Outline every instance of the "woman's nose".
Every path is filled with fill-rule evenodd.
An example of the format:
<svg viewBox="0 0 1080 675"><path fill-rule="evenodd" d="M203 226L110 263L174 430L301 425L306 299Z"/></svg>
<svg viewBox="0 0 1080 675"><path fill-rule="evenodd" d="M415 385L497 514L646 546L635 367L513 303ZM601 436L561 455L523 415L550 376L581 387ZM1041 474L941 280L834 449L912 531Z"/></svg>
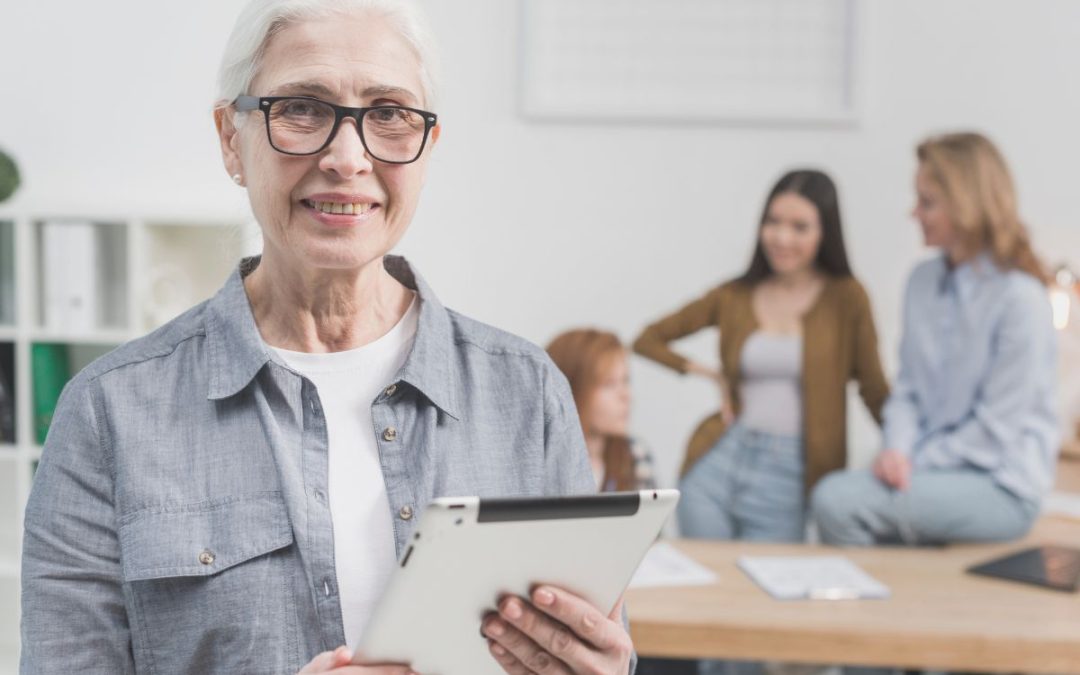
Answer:
<svg viewBox="0 0 1080 675"><path fill-rule="evenodd" d="M332 141L324 152L320 162L320 168L339 174L342 178L348 178L359 173L370 171L373 167L373 160L362 143L356 121L348 117L341 122Z"/></svg>

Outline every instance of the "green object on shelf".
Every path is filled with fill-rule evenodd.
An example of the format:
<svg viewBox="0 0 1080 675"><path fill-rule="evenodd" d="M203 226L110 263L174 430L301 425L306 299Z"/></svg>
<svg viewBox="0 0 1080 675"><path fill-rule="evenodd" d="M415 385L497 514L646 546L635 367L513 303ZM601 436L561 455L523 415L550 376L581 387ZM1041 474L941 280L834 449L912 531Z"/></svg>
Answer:
<svg viewBox="0 0 1080 675"><path fill-rule="evenodd" d="M68 346L64 344L44 343L34 343L31 347L31 372L33 380L34 424L37 443L44 444L60 394L71 376L69 362Z"/></svg>
<svg viewBox="0 0 1080 675"><path fill-rule="evenodd" d="M1 150L0 153L0 203L9 198L16 191L20 184L20 175L17 166L12 158Z"/></svg>

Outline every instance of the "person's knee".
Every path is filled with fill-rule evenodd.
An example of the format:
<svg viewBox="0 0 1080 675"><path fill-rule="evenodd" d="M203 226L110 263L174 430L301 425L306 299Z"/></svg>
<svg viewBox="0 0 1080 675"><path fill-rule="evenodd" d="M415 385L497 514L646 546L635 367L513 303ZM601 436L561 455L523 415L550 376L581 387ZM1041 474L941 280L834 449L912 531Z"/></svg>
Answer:
<svg viewBox="0 0 1080 675"><path fill-rule="evenodd" d="M830 529L840 524L850 521L858 504L855 493L853 482L854 476L847 472L835 472L828 475L819 482L813 490L810 499L810 506L811 516L821 529Z"/></svg>

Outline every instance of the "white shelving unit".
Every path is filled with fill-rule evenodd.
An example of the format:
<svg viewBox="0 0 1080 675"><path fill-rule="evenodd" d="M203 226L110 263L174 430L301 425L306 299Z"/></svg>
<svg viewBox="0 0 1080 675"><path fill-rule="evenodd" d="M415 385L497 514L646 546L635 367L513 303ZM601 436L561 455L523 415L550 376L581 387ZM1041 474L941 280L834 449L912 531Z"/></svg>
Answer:
<svg viewBox="0 0 1080 675"><path fill-rule="evenodd" d="M41 452L35 420L35 345L64 345L54 354L65 354L70 376L115 346L151 331L219 289L241 257L258 246L249 224L167 217L125 217L79 214L25 214L0 212L0 376L14 403L15 438L0 440L0 606L6 609L0 613L0 674L17 672L19 645L19 573L24 509ZM95 321L91 327L74 330L46 328L45 283L46 256L44 230L45 223L91 223L94 229Z"/></svg>

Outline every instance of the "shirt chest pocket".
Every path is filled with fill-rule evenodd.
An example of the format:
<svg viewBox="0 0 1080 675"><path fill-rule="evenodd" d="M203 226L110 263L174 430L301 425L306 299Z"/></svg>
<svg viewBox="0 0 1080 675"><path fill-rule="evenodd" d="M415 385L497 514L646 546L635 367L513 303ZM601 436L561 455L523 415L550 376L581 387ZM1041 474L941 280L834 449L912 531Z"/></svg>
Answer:
<svg viewBox="0 0 1080 675"><path fill-rule="evenodd" d="M301 573L289 518L280 493L264 494L141 511L121 521L119 529L123 575L136 660L150 672L264 672L268 673L295 672L303 663L299 661L294 582Z"/></svg>

